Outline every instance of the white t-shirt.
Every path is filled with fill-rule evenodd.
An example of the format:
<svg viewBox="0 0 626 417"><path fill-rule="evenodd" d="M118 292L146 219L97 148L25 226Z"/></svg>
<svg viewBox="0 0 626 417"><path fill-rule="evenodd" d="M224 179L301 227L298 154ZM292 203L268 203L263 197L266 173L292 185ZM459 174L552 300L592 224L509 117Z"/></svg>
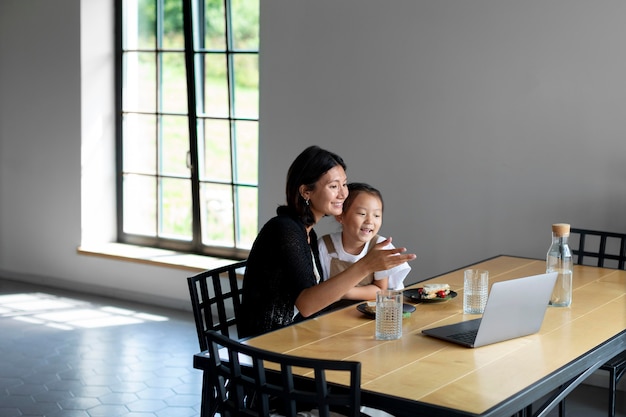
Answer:
<svg viewBox="0 0 626 417"><path fill-rule="evenodd" d="M330 274L330 269L331 257L337 258L343 261L354 263L356 262L367 254L369 246L372 242L367 242L361 253L357 255L350 254L345 251L342 244L341 232L330 233L330 237L335 247L336 253L329 254L328 249L323 241L323 237L318 238L318 243L320 258L324 279L328 279ZM389 278L388 285L388 289L404 289L403 281L411 270L410 266L405 262L389 270L375 272L374 279L378 279ZM395 248L392 244L388 244L384 249L391 249ZM377 243L386 239L380 235Z"/></svg>

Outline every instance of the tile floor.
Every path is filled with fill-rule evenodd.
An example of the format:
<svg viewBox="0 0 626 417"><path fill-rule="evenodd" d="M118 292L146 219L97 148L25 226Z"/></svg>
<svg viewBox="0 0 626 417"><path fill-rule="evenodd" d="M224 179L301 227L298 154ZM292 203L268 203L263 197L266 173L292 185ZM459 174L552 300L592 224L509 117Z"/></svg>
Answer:
<svg viewBox="0 0 626 417"><path fill-rule="evenodd" d="M85 417L199 417L201 382L201 372L192 368L192 356L199 349L191 313L136 304L0 279L0 417L34 416ZM568 397L568 417L606 416L606 391L598 387L581 386ZM621 392L618 401L618 416L626 416L626 399ZM549 416L558 415L554 410Z"/></svg>
<svg viewBox="0 0 626 417"><path fill-rule="evenodd" d="M0 280L0 394L0 417L29 416L90 417L191 417L199 415L200 406L201 372L192 368L192 357L199 349L191 313L168 310L114 300L100 298Z"/></svg>

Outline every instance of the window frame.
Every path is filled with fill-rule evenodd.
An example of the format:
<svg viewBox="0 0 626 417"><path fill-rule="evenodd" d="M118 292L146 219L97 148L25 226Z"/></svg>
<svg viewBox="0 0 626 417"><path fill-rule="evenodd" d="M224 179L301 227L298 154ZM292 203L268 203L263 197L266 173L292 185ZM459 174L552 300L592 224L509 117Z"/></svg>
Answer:
<svg viewBox="0 0 626 417"><path fill-rule="evenodd" d="M155 53L158 61L160 55L172 51L155 42L154 49L136 48L138 49L124 48L124 0L115 0L115 87L116 125L115 129L116 175L116 188L117 242L231 259L246 259L250 248L238 246L240 209L238 205L237 192L240 188L252 187L256 193L256 222L258 229L258 171L255 183L239 181L237 177L237 163L235 125L239 122L255 122L257 133L257 159L258 157L258 130L259 118L243 117L236 117L234 104L235 90L234 81L236 76L233 65L233 60L236 55L247 54L255 54L258 60L259 50L237 50L233 49L231 0L223 0L226 42L225 49L213 51L204 48L203 24L194 29L194 19L203 23L203 16L193 16L200 10L204 10L204 0L182 0L185 66L185 72L187 83L187 120L189 139L188 167L190 171L192 210L191 241L162 237L159 224L161 215L157 214L155 235L132 234L124 231L124 141L123 122L125 114L149 114L159 118L170 113L162 110L158 103L159 99L153 113L147 113L125 110L123 101L124 75L124 53L146 51ZM216 246L203 243L202 232L200 187L203 182L230 186L232 194L232 234L233 246ZM197 57L213 53L223 53L227 59L228 117L217 117L200 114L197 104L198 62L202 60ZM199 130L203 120L226 120L229 126L230 164L231 173L229 182L211 181L201 179L200 167L202 163L200 159ZM158 190L160 178L166 177L157 165L156 171L153 176ZM160 203L159 191L154 201L158 209ZM157 12L155 32L158 34L159 12ZM155 4L163 5L164 0L155 0ZM160 88L161 80L157 79L156 89ZM157 75L160 69L155 68Z"/></svg>

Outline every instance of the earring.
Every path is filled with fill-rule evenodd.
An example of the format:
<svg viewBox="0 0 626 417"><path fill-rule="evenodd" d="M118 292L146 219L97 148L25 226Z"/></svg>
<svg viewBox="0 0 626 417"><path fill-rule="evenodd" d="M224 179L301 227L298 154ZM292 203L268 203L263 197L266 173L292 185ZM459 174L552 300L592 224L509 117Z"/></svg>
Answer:
<svg viewBox="0 0 626 417"><path fill-rule="evenodd" d="M309 199L305 199L305 203L308 207L310 204Z"/></svg>

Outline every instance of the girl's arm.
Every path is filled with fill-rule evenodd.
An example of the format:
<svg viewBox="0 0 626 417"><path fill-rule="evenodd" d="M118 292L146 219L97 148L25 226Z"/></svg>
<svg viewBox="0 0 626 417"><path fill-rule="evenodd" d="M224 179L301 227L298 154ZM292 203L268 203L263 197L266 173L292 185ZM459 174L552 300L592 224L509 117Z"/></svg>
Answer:
<svg viewBox="0 0 626 417"><path fill-rule="evenodd" d="M388 280L389 279L385 278L374 280L370 285L358 286L353 288L346 293L343 298L353 300L376 300L376 293L381 290L386 290L388 287Z"/></svg>

